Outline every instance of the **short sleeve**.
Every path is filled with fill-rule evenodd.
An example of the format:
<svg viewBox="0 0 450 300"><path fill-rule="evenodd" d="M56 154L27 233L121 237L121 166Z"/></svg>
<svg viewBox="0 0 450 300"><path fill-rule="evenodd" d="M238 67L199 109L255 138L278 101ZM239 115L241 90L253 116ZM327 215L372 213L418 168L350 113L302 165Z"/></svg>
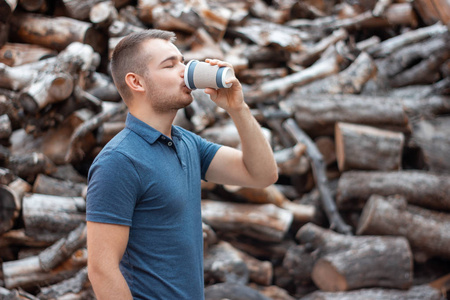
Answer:
<svg viewBox="0 0 450 300"><path fill-rule="evenodd" d="M96 222L107 223L131 226L133 213L139 193L139 185L140 179L135 167L130 159L123 154L115 151L108 151L99 155L91 166L88 176L88 188L86 200L86 220Z"/></svg>
<svg viewBox="0 0 450 300"><path fill-rule="evenodd" d="M197 138L197 143L199 148L199 152L201 164L201 178L206 181L205 176L211 162L221 145L208 141L200 136L196 136Z"/></svg>

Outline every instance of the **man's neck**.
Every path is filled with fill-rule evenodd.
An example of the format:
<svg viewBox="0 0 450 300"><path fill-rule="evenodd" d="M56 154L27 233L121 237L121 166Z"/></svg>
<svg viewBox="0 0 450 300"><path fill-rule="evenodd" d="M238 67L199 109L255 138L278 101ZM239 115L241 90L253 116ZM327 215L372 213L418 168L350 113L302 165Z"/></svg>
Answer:
<svg viewBox="0 0 450 300"><path fill-rule="evenodd" d="M131 114L137 118L163 134L171 138L171 130L173 122L177 112L176 111L170 112L160 113L156 113L152 111L142 109L134 109L130 108L129 110Z"/></svg>

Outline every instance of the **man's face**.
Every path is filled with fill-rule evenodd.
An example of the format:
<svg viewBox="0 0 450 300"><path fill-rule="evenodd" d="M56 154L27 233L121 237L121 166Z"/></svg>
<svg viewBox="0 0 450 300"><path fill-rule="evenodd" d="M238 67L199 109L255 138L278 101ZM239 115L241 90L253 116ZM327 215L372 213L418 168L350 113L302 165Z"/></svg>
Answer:
<svg viewBox="0 0 450 300"><path fill-rule="evenodd" d="M152 107L158 112L166 112L180 109L189 105L193 100L190 89L187 88L184 82L184 72L185 68L184 59L177 47L168 41L158 39L154 39L146 42L144 46L152 55L148 65L147 71L144 75L147 100L151 102Z"/></svg>

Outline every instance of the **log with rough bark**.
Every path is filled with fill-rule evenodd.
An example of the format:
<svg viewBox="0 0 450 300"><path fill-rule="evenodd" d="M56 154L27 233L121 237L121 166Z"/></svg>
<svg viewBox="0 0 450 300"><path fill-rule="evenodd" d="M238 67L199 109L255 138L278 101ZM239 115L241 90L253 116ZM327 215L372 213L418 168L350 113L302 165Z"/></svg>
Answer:
<svg viewBox="0 0 450 300"><path fill-rule="evenodd" d="M63 279L70 277L86 264L86 251L79 253L75 252L85 246L86 242L86 235L85 224L82 223L65 237L62 238L54 244L37 255L14 261L4 262L2 266L6 288L38 286L43 283L53 282L57 282Z"/></svg>
<svg viewBox="0 0 450 300"><path fill-rule="evenodd" d="M305 174L310 170L310 166L308 161L304 154L306 151L306 147L303 143L298 143L292 147L287 147L277 151L274 151L274 157L277 163L279 174L283 175L290 176L297 174Z"/></svg>
<svg viewBox="0 0 450 300"><path fill-rule="evenodd" d="M431 120L421 120L413 124L413 128L412 139L420 148L423 154L427 167L433 172L450 174L450 162L448 158L449 157L450 141L450 117L446 116L441 117L437 117Z"/></svg>
<svg viewBox="0 0 450 300"><path fill-rule="evenodd" d="M440 291L427 285L422 285L418 286L415 286L406 291L395 289L383 289L379 288L363 289L347 292L331 292L317 291L300 299L301 300L352 300L356 299L375 300L384 300L388 299L393 300L442 300L444 299Z"/></svg>
<svg viewBox="0 0 450 300"><path fill-rule="evenodd" d="M7 186L1 185L0 186L0 235L10 230L14 225L19 214L21 210L21 204L19 196L17 195L15 191Z"/></svg>
<svg viewBox="0 0 450 300"><path fill-rule="evenodd" d="M330 228L344 234L352 234L352 230L350 226L346 224L340 215L332 198L331 193L328 187L328 180L325 171L325 165L321 154L314 143L306 133L298 127L297 123L292 119L288 119L283 123L283 127L288 131L297 142L305 144L307 148L307 154L310 158L316 184L321 194L321 206L328 218L330 224Z"/></svg>
<svg viewBox="0 0 450 300"><path fill-rule="evenodd" d="M448 28L440 23L435 23L433 25L406 32L386 40L379 44L369 49L368 48L368 53L376 57L383 57L394 53L401 48L405 46L413 43L422 41L430 37L436 36L444 34L448 32Z"/></svg>
<svg viewBox="0 0 450 300"><path fill-rule="evenodd" d="M272 185L262 189L240 187L236 186L224 186L225 190L226 190L250 203L265 204L270 203L287 210L292 212L295 220L299 222L306 223L312 221L316 213L316 208L311 205L306 205L298 204L289 200L275 185Z"/></svg>
<svg viewBox="0 0 450 300"><path fill-rule="evenodd" d="M16 8L19 1L17 0L1 0L0 3L0 14L2 17L2 22L8 20L8 19L14 11Z"/></svg>
<svg viewBox="0 0 450 300"><path fill-rule="evenodd" d="M335 124L338 122L346 122L372 126L384 129L389 129L404 132L409 132L409 128L408 117L402 101L377 97L347 94L345 95L321 94L313 95L298 95L294 92L280 102L280 108L285 111L294 115L299 126L311 136L334 135Z"/></svg>
<svg viewBox="0 0 450 300"><path fill-rule="evenodd" d="M79 183L75 183L68 180L62 180L48 176L44 174L38 174L34 182L32 192L38 194L43 194L59 196L68 197L77 197L81 196L86 188L86 184Z"/></svg>
<svg viewBox="0 0 450 300"><path fill-rule="evenodd" d="M85 200L81 197L66 197L50 195L36 194L27 194L23 199L23 219L27 235L43 241L53 241L57 240L78 226L85 218Z"/></svg>
<svg viewBox="0 0 450 300"><path fill-rule="evenodd" d="M407 240L402 237L352 236L339 234L310 223L300 228L296 235L301 247L294 247L289 250L290 254L285 257L284 266L288 268L291 274L296 274L296 279L300 282L308 281L310 275L315 284L323 290L332 291L339 291L355 289L366 287L387 287L403 289L411 287L413 276L412 253ZM299 257L293 257L298 253ZM304 268L305 271L299 270ZM357 263L363 261L365 263Z"/></svg>
<svg viewBox="0 0 450 300"><path fill-rule="evenodd" d="M223 231L232 232L252 237L259 240L266 241L278 242L282 240L289 229L293 219L293 213L287 210L279 208L272 204L246 204L218 201L206 200L202 200L202 217L203 221L217 231Z"/></svg>
<svg viewBox="0 0 450 300"><path fill-rule="evenodd" d="M80 161L83 157L86 151L85 147L82 147L86 135L91 134L93 130L94 130L101 126L105 122L117 115L125 112L127 109L126 104L122 103L112 107L108 110L105 110L97 115L91 119L86 121L78 126L72 135L70 139L70 143L68 149L66 153L65 160L68 163L74 163Z"/></svg>
<svg viewBox="0 0 450 300"><path fill-rule="evenodd" d="M397 194L402 195L406 198L407 202L419 206L441 210L450 211L450 200L448 196L448 191L450 191L450 176L433 174L429 172L416 170L406 170L402 171L379 172L377 171L352 171L344 172L339 180L336 199L337 206L341 209L362 209L365 203L371 195L376 194L383 196L388 196Z"/></svg>
<svg viewBox="0 0 450 300"><path fill-rule="evenodd" d="M402 168L402 157L405 137L402 133L389 131L367 126L338 122L335 128L336 154L338 165L341 172L351 169L376 170L398 170Z"/></svg>
<svg viewBox="0 0 450 300"><path fill-rule="evenodd" d="M367 81L374 77L377 72L377 68L373 59L367 53L363 52L350 64L350 66L336 74L331 75L321 79L316 80L308 84L296 88L296 94L302 94L359 94Z"/></svg>
<svg viewBox="0 0 450 300"><path fill-rule="evenodd" d="M225 283L214 284L205 288L205 300L220 300L224 299L247 300L269 300L271 299L258 291L247 286L242 284L229 282L223 282Z"/></svg>
<svg viewBox="0 0 450 300"><path fill-rule="evenodd" d="M55 170L55 166L53 162L46 156L42 153L34 152L18 155L11 155L8 159L7 166L14 174L31 182L34 181L35 177L40 173L49 174Z"/></svg>
<svg viewBox="0 0 450 300"><path fill-rule="evenodd" d="M0 63L0 87L1 87L13 90L20 90L26 86L38 76L38 72L33 70L26 70L10 67L4 63Z"/></svg>
<svg viewBox="0 0 450 300"><path fill-rule="evenodd" d="M319 60L311 66L301 71L288 75L285 77L276 79L262 83L262 85L254 90L246 93L246 98L251 102L257 102L258 100L267 100L268 97L278 94L285 95L295 87L303 85L324 77L337 73L339 69L340 56L337 54L322 60Z"/></svg>
<svg viewBox="0 0 450 300"><path fill-rule="evenodd" d="M72 277L55 284L46 287L42 287L38 295L39 299L67 299L80 300L95 299L94 293L90 288L86 290L85 289L89 284L88 274L86 266L77 273Z"/></svg>
<svg viewBox="0 0 450 300"><path fill-rule="evenodd" d="M0 62L5 64L11 67L17 66L29 63L48 58L57 55L57 52L54 50L36 45L27 44L19 43L7 43L2 47L0 49Z"/></svg>
<svg viewBox="0 0 450 300"><path fill-rule="evenodd" d="M312 279L311 276L314 265L317 259L312 255L310 250L307 245L292 245L287 251L283 259L283 266L287 271L296 285L300 286L303 285L308 285L312 283Z"/></svg>
<svg viewBox="0 0 450 300"><path fill-rule="evenodd" d="M407 289L412 285L413 273L412 253L407 240L399 237L388 237L384 238L376 237L372 237L358 244L358 242L349 246L348 251L343 251L336 253L330 253L321 257L314 265L311 275L314 282L321 290L328 291L336 291L353 290L368 287L379 287L403 289Z"/></svg>
<svg viewBox="0 0 450 300"><path fill-rule="evenodd" d="M106 43L104 36L94 28L93 24L65 17L52 17L31 13L16 14L12 17L11 28L12 36L13 40L20 42L34 44L50 48L59 51L63 50L70 44L74 42L84 43L93 47L96 52L103 53Z"/></svg>
<svg viewBox="0 0 450 300"><path fill-rule="evenodd" d="M205 282L211 284L219 282L228 282L239 283L244 285L248 283L249 277L249 270L245 262L237 249L227 242L222 241L217 244L210 247L207 252L204 258L204 266Z"/></svg>
<svg viewBox="0 0 450 300"><path fill-rule="evenodd" d="M450 258L450 222L427 217L427 212L420 213L420 208L415 214L404 207L396 206L388 201L384 197L377 195L373 195L369 199L363 210L357 229L357 234L406 236L414 251L416 251L415 258L418 261L425 261L432 257Z"/></svg>

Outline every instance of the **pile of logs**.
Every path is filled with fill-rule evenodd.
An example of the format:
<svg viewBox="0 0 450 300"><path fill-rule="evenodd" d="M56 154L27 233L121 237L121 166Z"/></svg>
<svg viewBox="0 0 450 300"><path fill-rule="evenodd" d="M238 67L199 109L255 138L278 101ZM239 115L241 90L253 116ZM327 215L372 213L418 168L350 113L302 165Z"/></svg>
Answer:
<svg viewBox="0 0 450 300"><path fill-rule="evenodd" d="M238 1L216 0L136 0L0 0L0 299L95 299L87 274L85 214L86 173L92 161L106 143L123 128L127 110L112 82L108 67L110 53L124 35L150 28L158 28L177 32L176 44L187 59L217 58L231 62L243 86L246 99L272 145L279 169L279 181L265 190L202 183L202 212L204 237L205 299L343 300L348 299L447 299L450 280L450 3L442 0L390 1L384 0L334 1L252 0ZM214 105L202 91L196 90L194 103L178 113L174 122L212 141L240 148L236 129L228 116Z"/></svg>

